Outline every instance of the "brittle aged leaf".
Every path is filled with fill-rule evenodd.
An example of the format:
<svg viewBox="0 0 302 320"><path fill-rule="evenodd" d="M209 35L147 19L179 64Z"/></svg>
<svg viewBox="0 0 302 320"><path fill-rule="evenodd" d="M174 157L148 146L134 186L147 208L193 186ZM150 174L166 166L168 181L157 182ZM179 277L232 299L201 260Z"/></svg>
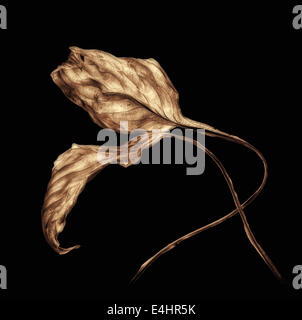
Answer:
<svg viewBox="0 0 302 320"><path fill-rule="evenodd" d="M103 127L119 131L120 127L120 121L129 121L129 132L138 128L148 131L156 129L169 130L177 126L193 127L216 130L211 126L183 117L178 100L178 93L168 77L156 60L152 59L118 58L108 53L98 50L86 50L75 47L71 47L69 59L50 74L53 80L70 100L87 111L95 123Z"/></svg>
<svg viewBox="0 0 302 320"><path fill-rule="evenodd" d="M97 161L98 146L85 146L73 144L71 148L59 156L55 162L52 172L52 176L48 186L42 210L43 223L42 224L44 234L51 247L60 254L66 253L80 246L75 246L65 249L60 247L57 237L59 233L61 233L65 225L67 215L75 204L78 196L81 192L89 180L98 172L103 169L105 165Z"/></svg>
<svg viewBox="0 0 302 320"><path fill-rule="evenodd" d="M70 47L71 52L67 61L54 70L51 74L53 80L70 100L87 111L94 122L104 128L108 128L118 132L130 132L137 129L146 130L145 134L140 137L141 150L149 147L160 140L164 135L168 135L168 131L176 127L205 129L205 135L221 138L243 145L256 153L262 161L264 168L264 176L259 188L241 205L231 179L220 161L214 154L194 140L183 137L183 139L189 141L205 151L217 165L224 176L232 195L236 209L223 217L172 242L146 261L141 267L133 279L135 280L160 256L173 248L182 241L218 224L238 213L241 217L247 237L265 262L277 277L282 277L270 259L256 240L248 224L243 208L255 199L263 188L267 178L267 165L263 156L258 150L243 139L218 130L206 124L189 119L183 116L178 101L178 93L168 77L157 61L153 59L118 58L108 53L98 50L86 50L76 47ZM42 225L44 234L51 247L60 254L64 254L79 246L64 249L59 246L58 237L65 225L67 216L87 182L111 162L109 157L107 162L100 162L98 158L99 146L81 146L73 144L71 148L58 157L54 164L42 211ZM121 146L113 146L108 149L117 151L118 163L126 167L134 163L132 159L139 159L140 155L135 147L137 141L133 141ZM162 132L151 135L151 131L158 129ZM121 125L125 120L128 124L127 128Z"/></svg>
<svg viewBox="0 0 302 320"><path fill-rule="evenodd" d="M138 161L140 151L158 142L163 136L159 133L151 135L145 134L140 137L139 150L136 147L138 140L134 139L127 144L120 146L106 146L103 151L101 146L78 145L74 143L72 147L59 156L54 163L51 179L48 186L42 210L42 226L43 232L49 244L54 250L60 254L65 254L74 249L79 248L79 245L73 246L69 248L62 248L59 243L58 236L63 230L65 226L67 216L75 204L79 195L84 188L87 182L115 159L119 164L126 167ZM100 151L108 152L108 156L105 161L100 161L99 157Z"/></svg>

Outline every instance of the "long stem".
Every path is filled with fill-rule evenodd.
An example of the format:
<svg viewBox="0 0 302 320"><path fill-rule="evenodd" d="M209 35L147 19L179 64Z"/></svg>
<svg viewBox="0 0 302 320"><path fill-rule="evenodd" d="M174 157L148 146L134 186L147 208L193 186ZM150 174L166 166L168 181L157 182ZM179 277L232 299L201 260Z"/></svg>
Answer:
<svg viewBox="0 0 302 320"><path fill-rule="evenodd" d="M225 216L205 226L195 230L181 237L167 245L144 263L132 279L131 282L135 282L150 265L163 254L169 251L183 241L196 235L205 230L213 227L232 217L238 212L239 212L244 225L245 231L249 240L266 263L277 278L281 279L281 276L271 260L256 240L248 224L243 208L253 201L256 198L263 188L267 179L267 164L265 159L261 153L254 147L247 142L235 136L230 135L220 131L218 134L206 132L207 135L214 137L218 137L241 144L254 151L259 156L263 163L264 167L264 176L261 184L252 196L251 196L241 205L231 179L226 170L220 161L213 153L196 141L185 137L173 135L176 138L189 141L206 152L212 159L220 169L230 189L236 207L237 208Z"/></svg>

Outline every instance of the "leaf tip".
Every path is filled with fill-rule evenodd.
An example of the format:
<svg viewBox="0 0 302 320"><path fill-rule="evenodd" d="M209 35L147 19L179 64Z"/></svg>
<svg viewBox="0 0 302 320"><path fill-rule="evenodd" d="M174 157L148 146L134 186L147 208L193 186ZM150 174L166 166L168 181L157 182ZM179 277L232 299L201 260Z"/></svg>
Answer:
<svg viewBox="0 0 302 320"><path fill-rule="evenodd" d="M77 249L81 247L80 245L76 245L68 248L64 248L60 247L55 248L55 250L58 254L63 255L64 255L75 249Z"/></svg>

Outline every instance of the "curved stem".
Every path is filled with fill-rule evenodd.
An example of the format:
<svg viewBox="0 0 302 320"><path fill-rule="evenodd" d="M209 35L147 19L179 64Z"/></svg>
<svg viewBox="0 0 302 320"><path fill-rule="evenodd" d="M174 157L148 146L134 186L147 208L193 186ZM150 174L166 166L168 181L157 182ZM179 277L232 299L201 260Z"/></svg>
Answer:
<svg viewBox="0 0 302 320"><path fill-rule="evenodd" d="M276 267L257 241L252 232L247 221L243 208L253 201L256 198L263 188L267 179L267 164L265 159L261 153L253 146L244 140L238 137L227 134L223 132L219 131L219 134L206 132L207 135L214 137L218 137L238 143L243 145L255 152L259 156L263 163L264 167L264 176L261 184L252 196L251 196L241 205L231 179L226 170L218 158L210 151L195 140L184 137L173 135L176 138L189 141L206 152L212 159L220 169L230 189L236 208L236 209L223 217L205 226L195 230L181 237L167 245L144 263L132 279L131 282L135 282L150 265L163 254L169 251L183 241L196 235L205 230L215 226L225 221L233 216L238 212L239 212L244 225L245 231L249 240L266 263L277 278L281 279L282 278ZM171 136L173 134L167 134Z"/></svg>

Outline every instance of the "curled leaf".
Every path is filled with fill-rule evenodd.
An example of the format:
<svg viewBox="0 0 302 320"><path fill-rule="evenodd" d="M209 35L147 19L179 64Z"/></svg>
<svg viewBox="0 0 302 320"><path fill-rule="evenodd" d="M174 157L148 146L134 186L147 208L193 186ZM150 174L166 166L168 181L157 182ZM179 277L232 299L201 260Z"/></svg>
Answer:
<svg viewBox="0 0 302 320"><path fill-rule="evenodd" d="M210 151L202 146L196 140L190 140L190 142L203 149L212 159L221 171L228 185L233 198L236 209L222 218L203 228L198 229L170 243L143 264L133 279L137 279L146 268L161 255L173 248L182 241L239 213L248 239L268 266L277 277L282 277L268 256L256 240L247 221L243 208L257 196L263 188L267 177L267 165L263 156L258 150L243 139L218 130L209 125L186 118L182 115L178 100L178 94L167 75L156 60L152 59L118 58L108 53L98 50L86 50L71 46L71 52L67 61L53 71L51 75L53 80L70 100L87 111L94 122L102 127L123 132L130 132L140 128L148 132L141 137L141 150L150 146L162 138L161 134L153 136L148 134L153 130L159 130L165 134L170 130L176 127L195 128L205 129L208 136L219 137L243 145L256 153L262 161L264 168L264 177L260 186L251 197L241 204L230 177L219 159ZM57 238L59 233L63 230L67 216L87 182L106 166L109 162L99 162L97 157L99 146L74 146L65 152L56 160L45 198L42 213L42 223L45 236L50 245L61 254L68 252L78 246L65 249L61 248ZM129 153L134 160L140 158L134 146L138 142L132 141L128 144L117 147L111 147L112 151L117 151L119 163L125 167L134 163L128 160ZM124 121L128 121L128 127L120 127Z"/></svg>
<svg viewBox="0 0 302 320"><path fill-rule="evenodd" d="M120 121L128 121L129 132L138 128L148 131L157 129L166 130L179 126L216 130L210 126L184 117L179 106L179 95L169 78L158 62L153 59L119 58L100 50L87 50L76 47L70 47L71 52L67 61L61 65L51 73L52 79L70 100L87 111L94 122L100 126L120 131Z"/></svg>
<svg viewBox="0 0 302 320"><path fill-rule="evenodd" d="M151 146L162 138L161 132L152 135L146 134L139 137L139 150L137 147L138 142L135 138L128 143L119 147L115 146L106 147L82 145L72 144L72 147L59 156L54 163L51 178L46 193L42 210L42 226L43 232L49 244L54 250L60 254L65 254L74 249L78 248L79 245L73 246L69 248L62 248L59 243L58 236L63 230L65 226L67 217L76 202L79 195L85 187L86 183L109 164L115 160L121 165L125 167L137 162L141 155L141 151ZM100 154L108 154L104 161L100 161Z"/></svg>
<svg viewBox="0 0 302 320"><path fill-rule="evenodd" d="M154 59L147 59L147 60L128 58L117 58L107 53L96 50L85 50L75 47L71 47L71 52L68 61L63 64L53 71L51 75L54 81L68 98L88 112L94 122L100 126L120 131L120 121L128 121L128 130L132 131L138 128L148 131L155 129L168 130L176 126L174 122L165 115L165 109L171 109L169 115L173 114L173 110L179 112L178 101L178 94L167 76Z"/></svg>
<svg viewBox="0 0 302 320"><path fill-rule="evenodd" d="M84 146L73 144L72 147L58 157L54 164L52 172L52 176L47 189L42 210L42 227L45 237L52 248L60 254L64 254L80 246L74 246L67 249L60 247L58 240L58 234L61 233L65 225L67 216L76 202L79 195L89 180L98 172L103 169L105 165L101 165L97 160L98 146Z"/></svg>

